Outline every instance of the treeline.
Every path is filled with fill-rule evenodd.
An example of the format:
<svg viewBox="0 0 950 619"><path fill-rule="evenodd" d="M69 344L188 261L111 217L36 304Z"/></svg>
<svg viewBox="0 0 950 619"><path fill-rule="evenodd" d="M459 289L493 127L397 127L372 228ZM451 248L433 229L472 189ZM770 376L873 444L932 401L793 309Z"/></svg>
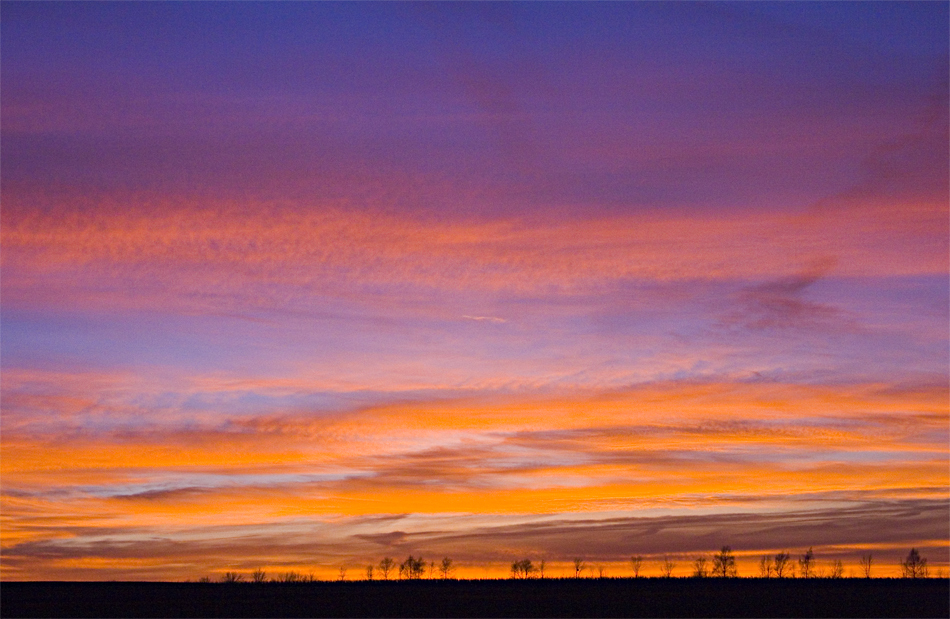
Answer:
<svg viewBox="0 0 950 619"><path fill-rule="evenodd" d="M420 556L410 555L399 564L392 557L385 557L379 563L365 566L361 580L387 580L452 579L457 566L451 558L445 557L440 561L427 562ZM758 565L760 578L844 578L844 568L840 559L833 560L826 570L818 565L813 549L809 549L795 558L787 551L762 556ZM736 558L730 546L724 546L715 555L696 555L688 566L690 570L689 576L697 578L739 578ZM294 583L319 581L312 573L304 574L292 571L269 577L263 569L257 569L247 578L243 573L228 571L219 580L225 583ZM902 578L929 578L927 559L922 557L916 548L912 548L905 559L899 562ZM546 561L541 559L537 564L527 558L511 563L510 579L545 578ZM574 578L583 578L585 570L598 579L608 577L606 567L600 564L588 565L583 558L575 558L573 562ZM662 577L672 578L677 565L670 556L666 555L657 561ZM860 562L861 577L872 578L873 554L862 555ZM635 578L641 578L646 559L641 556L632 556L629 562ZM338 570L338 580L347 581L348 568L344 566ZM210 577L202 577L198 582L213 582Z"/></svg>

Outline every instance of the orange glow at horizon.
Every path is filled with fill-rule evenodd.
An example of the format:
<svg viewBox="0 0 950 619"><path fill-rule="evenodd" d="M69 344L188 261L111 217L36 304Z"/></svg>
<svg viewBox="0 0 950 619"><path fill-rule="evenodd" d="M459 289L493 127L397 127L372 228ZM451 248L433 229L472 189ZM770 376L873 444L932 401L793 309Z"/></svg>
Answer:
<svg viewBox="0 0 950 619"><path fill-rule="evenodd" d="M456 559L459 577L507 577L512 560L546 561L554 576L573 575L573 558L624 577L631 555L649 557L649 576L668 555L685 577L694 558L730 544L748 576L763 554L815 548L825 569L836 559L852 570L864 552L880 555L880 575L891 575L911 547L920 548L936 571L950 565L950 100L946 3L512 3L400 5L396 3L9 3L3 3L0 195L0 580L189 579L257 569L350 578L384 556Z"/></svg>

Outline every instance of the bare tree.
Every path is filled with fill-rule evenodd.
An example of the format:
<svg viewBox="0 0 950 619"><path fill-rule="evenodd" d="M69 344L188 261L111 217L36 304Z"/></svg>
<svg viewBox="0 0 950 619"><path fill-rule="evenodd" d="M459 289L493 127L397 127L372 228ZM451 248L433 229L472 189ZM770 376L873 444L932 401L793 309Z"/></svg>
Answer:
<svg viewBox="0 0 950 619"><path fill-rule="evenodd" d="M342 581L346 580L347 569L344 565L339 568L338 577L340 581Z"/></svg>
<svg viewBox="0 0 950 619"><path fill-rule="evenodd" d="M371 581L374 579L374 566L371 564L366 567L366 580Z"/></svg>
<svg viewBox="0 0 950 619"><path fill-rule="evenodd" d="M388 580L391 571L395 565L395 561L390 557L386 557L380 561L379 567L383 574L384 579Z"/></svg>
<svg viewBox="0 0 950 619"><path fill-rule="evenodd" d="M544 579L546 562L543 558L542 560L540 560L537 568L541 579Z"/></svg>
<svg viewBox="0 0 950 619"><path fill-rule="evenodd" d="M244 576L236 572L229 572L231 571L225 573L222 577L222 582L227 583L238 583L244 581Z"/></svg>
<svg viewBox="0 0 950 619"><path fill-rule="evenodd" d="M197 582L200 583L211 583L212 581L210 577L208 576L203 576L199 578Z"/></svg>
<svg viewBox="0 0 950 619"><path fill-rule="evenodd" d="M709 569L707 565L708 561L704 555L700 555L695 559L693 563L694 569L693 576L699 578L704 578L708 576Z"/></svg>
<svg viewBox="0 0 950 619"><path fill-rule="evenodd" d="M800 556L798 562L802 579L803 578L810 578L813 574L814 554L811 546L806 553Z"/></svg>
<svg viewBox="0 0 950 619"><path fill-rule="evenodd" d="M601 579L606 577L606 567L602 565L598 564L596 567L598 576L598 578L602 578Z"/></svg>
<svg viewBox="0 0 950 619"><path fill-rule="evenodd" d="M927 563L927 559L921 557L916 548L912 548L909 553L905 561L901 562L902 576L905 578L925 578L928 576Z"/></svg>
<svg viewBox="0 0 950 619"><path fill-rule="evenodd" d="M664 556L663 562L661 565L661 569L664 576L668 578L672 576L672 572L676 565L676 564L672 562L668 556Z"/></svg>
<svg viewBox="0 0 950 619"><path fill-rule="evenodd" d="M419 557L416 561L411 571L415 579L422 579L425 574L426 564L423 558Z"/></svg>
<svg viewBox="0 0 950 619"><path fill-rule="evenodd" d="M772 575L772 558L768 555L763 555L759 563L760 577L765 578L770 578Z"/></svg>
<svg viewBox="0 0 950 619"><path fill-rule="evenodd" d="M790 566L791 557L789 553L785 551L775 554L773 567L776 578L783 578L790 573L791 564Z"/></svg>
<svg viewBox="0 0 950 619"><path fill-rule="evenodd" d="M439 568L440 573L442 579L448 579L451 573L454 569L453 563L452 559L446 557L442 559Z"/></svg>
<svg viewBox="0 0 950 619"><path fill-rule="evenodd" d="M865 578L871 578L872 555L870 553L866 555L862 555L860 562L861 568L863 572Z"/></svg>
<svg viewBox="0 0 950 619"><path fill-rule="evenodd" d="M513 562L512 567L513 577L518 578L527 579L537 570L530 559L522 559L524 560Z"/></svg>
<svg viewBox="0 0 950 619"><path fill-rule="evenodd" d="M737 577L736 559L733 554L730 546L723 546L720 551L713 558L712 575L715 577Z"/></svg>
<svg viewBox="0 0 950 619"><path fill-rule="evenodd" d="M416 558L411 555L400 565L399 569L400 577L404 576L407 579L420 579L425 575L426 563L422 557Z"/></svg>
<svg viewBox="0 0 950 619"><path fill-rule="evenodd" d="M642 564L643 560L642 556L637 555L630 558L632 568L634 572L634 577L639 577Z"/></svg>
<svg viewBox="0 0 950 619"><path fill-rule="evenodd" d="M834 579L838 579L843 577L844 570L843 565L841 560L834 560L831 566L828 577Z"/></svg>
<svg viewBox="0 0 950 619"><path fill-rule="evenodd" d="M262 583L266 582L266 573L263 569L259 568L253 572L252 577L254 583Z"/></svg>
<svg viewBox="0 0 950 619"><path fill-rule="evenodd" d="M585 566L584 561L579 558L575 558L573 561L575 572L574 578L581 578L581 573Z"/></svg>
<svg viewBox="0 0 950 619"><path fill-rule="evenodd" d="M416 579L420 579L424 576L426 565L424 560L421 556L415 562L411 570L412 577Z"/></svg>
<svg viewBox="0 0 950 619"><path fill-rule="evenodd" d="M527 579L536 569L528 558L523 560L516 561L511 564L512 579L522 578L520 579Z"/></svg>

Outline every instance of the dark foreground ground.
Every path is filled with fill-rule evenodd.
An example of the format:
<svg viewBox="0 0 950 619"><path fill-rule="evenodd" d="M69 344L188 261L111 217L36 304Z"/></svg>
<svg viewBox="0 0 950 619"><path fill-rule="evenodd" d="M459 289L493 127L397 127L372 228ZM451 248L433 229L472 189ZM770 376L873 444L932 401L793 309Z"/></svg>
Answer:
<svg viewBox="0 0 950 619"><path fill-rule="evenodd" d="M0 616L5 617L946 617L950 616L950 581L945 579L909 580L872 579L809 580L713 579L550 579L538 580L450 581L230 584L166 583L7 583L0 584Z"/></svg>

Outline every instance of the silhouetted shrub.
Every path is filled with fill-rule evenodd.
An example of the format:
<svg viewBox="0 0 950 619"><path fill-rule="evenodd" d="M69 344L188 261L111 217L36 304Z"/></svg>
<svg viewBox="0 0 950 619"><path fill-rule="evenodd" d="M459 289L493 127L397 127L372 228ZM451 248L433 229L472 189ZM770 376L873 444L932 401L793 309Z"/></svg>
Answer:
<svg viewBox="0 0 950 619"><path fill-rule="evenodd" d="M584 561L579 558L575 558L573 561L575 571L574 578L580 578L581 573L585 566Z"/></svg>
<svg viewBox="0 0 950 619"><path fill-rule="evenodd" d="M632 568L634 573L634 577L639 577L643 559L642 556L637 555L630 558Z"/></svg>
<svg viewBox="0 0 950 619"><path fill-rule="evenodd" d="M837 579L843 577L843 565L841 560L833 560L829 573L829 578Z"/></svg>

